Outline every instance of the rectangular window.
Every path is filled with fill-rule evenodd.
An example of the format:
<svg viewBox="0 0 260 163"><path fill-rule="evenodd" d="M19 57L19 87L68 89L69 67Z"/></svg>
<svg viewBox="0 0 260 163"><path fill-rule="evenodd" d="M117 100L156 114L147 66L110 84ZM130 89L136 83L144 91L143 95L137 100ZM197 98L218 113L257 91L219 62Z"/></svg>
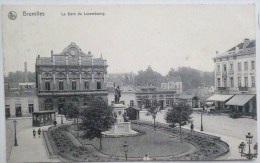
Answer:
<svg viewBox="0 0 260 163"><path fill-rule="evenodd" d="M241 63L239 61L238 66L238 71L241 71Z"/></svg>
<svg viewBox="0 0 260 163"><path fill-rule="evenodd" d="M244 77L245 87L248 87L248 77Z"/></svg>
<svg viewBox="0 0 260 163"><path fill-rule="evenodd" d="M76 90L76 81L72 81L72 90Z"/></svg>
<svg viewBox="0 0 260 163"><path fill-rule="evenodd" d="M220 65L217 65L217 73L220 73Z"/></svg>
<svg viewBox="0 0 260 163"><path fill-rule="evenodd" d="M85 81L84 86L85 90L89 90L89 82L87 81Z"/></svg>
<svg viewBox="0 0 260 163"><path fill-rule="evenodd" d="M232 77L230 79L230 86L233 87L234 87L234 81Z"/></svg>
<svg viewBox="0 0 260 163"><path fill-rule="evenodd" d="M226 72L227 71L227 67L225 63L223 66L223 71Z"/></svg>
<svg viewBox="0 0 260 163"><path fill-rule="evenodd" d="M233 63L231 63L230 66L230 72L234 72L233 67Z"/></svg>
<svg viewBox="0 0 260 163"><path fill-rule="evenodd" d="M5 112L6 118L9 118L10 116L10 105L5 105Z"/></svg>
<svg viewBox="0 0 260 163"><path fill-rule="evenodd" d="M166 100L166 106L169 106L170 102L169 100Z"/></svg>
<svg viewBox="0 0 260 163"><path fill-rule="evenodd" d="M35 112L34 111L34 104L28 104L28 109L29 113Z"/></svg>
<svg viewBox="0 0 260 163"><path fill-rule="evenodd" d="M238 77L238 87L241 87L241 77Z"/></svg>
<svg viewBox="0 0 260 163"><path fill-rule="evenodd" d="M51 82L47 81L45 83L45 90L49 91L50 89L50 83Z"/></svg>
<svg viewBox="0 0 260 163"><path fill-rule="evenodd" d="M130 106L134 106L134 101L132 100L130 100Z"/></svg>
<svg viewBox="0 0 260 163"><path fill-rule="evenodd" d="M64 90L63 83L63 81L59 81L59 90Z"/></svg>
<svg viewBox="0 0 260 163"><path fill-rule="evenodd" d="M217 80L218 87L220 87L221 86L220 79L219 77Z"/></svg>
<svg viewBox="0 0 260 163"><path fill-rule="evenodd" d="M251 69L254 70L255 68L255 61L251 61Z"/></svg>
<svg viewBox="0 0 260 163"><path fill-rule="evenodd" d="M227 87L227 79L225 78L223 78L224 87Z"/></svg>
<svg viewBox="0 0 260 163"><path fill-rule="evenodd" d="M101 88L101 82L97 82L97 89L100 90Z"/></svg>
<svg viewBox="0 0 260 163"><path fill-rule="evenodd" d="M248 62L244 62L244 71L248 71Z"/></svg>
<svg viewBox="0 0 260 163"><path fill-rule="evenodd" d="M253 76L252 75L251 80L252 87L255 87L255 77Z"/></svg>

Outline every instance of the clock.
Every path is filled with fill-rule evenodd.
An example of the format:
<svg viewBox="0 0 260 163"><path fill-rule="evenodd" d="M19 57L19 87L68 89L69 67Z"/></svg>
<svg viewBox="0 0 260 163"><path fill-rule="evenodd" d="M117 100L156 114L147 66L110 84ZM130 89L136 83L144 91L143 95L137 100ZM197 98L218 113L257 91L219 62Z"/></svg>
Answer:
<svg viewBox="0 0 260 163"><path fill-rule="evenodd" d="M69 55L74 56L78 55L79 52L78 49L74 48L70 48L68 51Z"/></svg>

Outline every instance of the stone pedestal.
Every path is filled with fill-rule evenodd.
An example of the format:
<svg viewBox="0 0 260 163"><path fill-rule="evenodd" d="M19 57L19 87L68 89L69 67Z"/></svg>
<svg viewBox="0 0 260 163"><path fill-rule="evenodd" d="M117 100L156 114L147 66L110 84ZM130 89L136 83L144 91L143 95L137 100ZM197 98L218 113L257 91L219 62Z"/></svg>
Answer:
<svg viewBox="0 0 260 163"><path fill-rule="evenodd" d="M124 118L123 116L125 112L125 106L122 104L112 104L111 106L113 110L113 114L116 115L117 119L116 117L117 121L116 122L109 131L103 132L104 135L111 136L124 136L133 135L137 134L137 132L131 129L131 122L124 122Z"/></svg>

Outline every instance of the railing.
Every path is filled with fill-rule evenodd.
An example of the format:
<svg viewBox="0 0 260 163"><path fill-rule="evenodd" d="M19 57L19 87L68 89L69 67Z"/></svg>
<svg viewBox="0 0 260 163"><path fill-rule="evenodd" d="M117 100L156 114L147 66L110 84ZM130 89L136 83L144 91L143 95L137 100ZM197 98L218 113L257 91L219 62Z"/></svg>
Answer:
<svg viewBox="0 0 260 163"><path fill-rule="evenodd" d="M234 75L234 71L229 71L229 75Z"/></svg>
<svg viewBox="0 0 260 163"><path fill-rule="evenodd" d="M171 127L167 124L162 123L158 122L156 122L156 129L157 129L161 130L165 132L169 132L174 134L178 134L178 135L180 134L180 130L179 127L175 127L173 128ZM216 136L203 133L195 131L194 130L193 135L196 136L210 140L220 140L221 138ZM152 127L154 127L152 122L144 121L131 121L131 123L143 126ZM182 133L185 135L189 137L191 133L192 132L188 129L184 128L182 128Z"/></svg>
<svg viewBox="0 0 260 163"><path fill-rule="evenodd" d="M220 91L226 91L227 89L227 87L218 87L216 88Z"/></svg>
<svg viewBox="0 0 260 163"><path fill-rule="evenodd" d="M248 87L239 87L239 91L248 91Z"/></svg>
<svg viewBox="0 0 260 163"><path fill-rule="evenodd" d="M79 90L63 91L56 91L58 90L52 91L38 91L38 95L42 95L49 94L47 95L53 94L57 94L68 95L72 95L85 94L102 93L107 92L107 90L103 89L98 90L94 89L96 90Z"/></svg>

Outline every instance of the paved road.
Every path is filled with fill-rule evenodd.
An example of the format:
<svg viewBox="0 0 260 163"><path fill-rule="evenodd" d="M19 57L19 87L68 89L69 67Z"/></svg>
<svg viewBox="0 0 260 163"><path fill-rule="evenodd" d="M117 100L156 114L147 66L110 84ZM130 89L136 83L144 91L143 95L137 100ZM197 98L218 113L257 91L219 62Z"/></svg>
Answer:
<svg viewBox="0 0 260 163"><path fill-rule="evenodd" d="M245 143L245 136L249 131L253 136L253 145L257 140L257 121L253 119L248 118L244 118L232 119L225 115L211 115L203 114L203 125L204 133L214 134L212 135L220 136L222 140L228 143L230 147L230 152L231 150L230 156L226 159L241 159L241 158L238 152L238 146L243 140ZM194 112L192 115L192 119L194 123L194 127L196 131L200 131L201 123L201 114ZM162 123L166 123L164 119L165 112L161 112L163 113L158 113L156 121ZM152 117L150 116L146 116L142 114L140 117L140 120L152 121ZM189 124L183 127L189 128Z"/></svg>
<svg viewBox="0 0 260 163"><path fill-rule="evenodd" d="M32 127L32 119L30 118L17 118L17 136L18 146L13 146L14 142L14 138L13 119L10 119L6 120L6 125L7 131L6 129L7 140L6 145L7 143L7 156L8 154L7 160L9 158L8 162L60 162L60 160L58 159L50 159L48 156L47 152L42 135L41 135L40 139L37 135L34 139L32 134L33 128L35 128L37 132L38 127ZM41 127L41 129L46 129L51 126L43 126L45 127ZM57 118L57 121L59 125L60 123L60 118ZM64 120L64 123L66 123L66 120Z"/></svg>

